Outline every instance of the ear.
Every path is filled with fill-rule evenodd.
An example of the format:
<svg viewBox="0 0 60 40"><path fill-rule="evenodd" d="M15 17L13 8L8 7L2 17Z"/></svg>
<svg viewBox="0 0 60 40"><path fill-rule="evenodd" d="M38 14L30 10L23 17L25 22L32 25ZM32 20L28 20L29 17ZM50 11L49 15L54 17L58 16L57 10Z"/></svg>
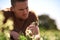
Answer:
<svg viewBox="0 0 60 40"><path fill-rule="evenodd" d="M11 11L14 11L14 7L11 7Z"/></svg>

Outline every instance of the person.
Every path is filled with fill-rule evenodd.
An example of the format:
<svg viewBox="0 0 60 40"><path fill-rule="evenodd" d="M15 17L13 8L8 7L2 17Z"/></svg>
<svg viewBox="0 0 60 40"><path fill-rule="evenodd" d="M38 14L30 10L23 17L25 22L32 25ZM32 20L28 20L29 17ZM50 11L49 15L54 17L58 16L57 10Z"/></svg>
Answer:
<svg viewBox="0 0 60 40"><path fill-rule="evenodd" d="M3 10L5 18L4 23L5 23L8 18L12 18L14 22L14 26L13 24L14 28L10 33L11 37L10 40L18 40L18 39L20 32L23 32L25 36L25 31L28 26L29 28L30 30L31 28L34 33L32 34L36 33L36 35L39 34L40 35L39 31L39 27L37 26L35 27L31 26L33 27L29 27L29 24L30 26L32 22L34 22L38 21L38 19L34 12L30 12L28 6L28 0L11 0L11 6L10 10L6 11ZM36 39L39 40L39 38Z"/></svg>

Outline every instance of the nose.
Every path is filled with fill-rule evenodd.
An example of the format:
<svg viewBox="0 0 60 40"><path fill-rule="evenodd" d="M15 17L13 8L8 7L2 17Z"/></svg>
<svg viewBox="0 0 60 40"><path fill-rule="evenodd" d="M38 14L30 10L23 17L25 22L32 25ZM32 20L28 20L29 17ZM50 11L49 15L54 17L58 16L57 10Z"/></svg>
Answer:
<svg viewBox="0 0 60 40"><path fill-rule="evenodd" d="M25 8L24 13L24 14L28 14L26 13L28 12Z"/></svg>

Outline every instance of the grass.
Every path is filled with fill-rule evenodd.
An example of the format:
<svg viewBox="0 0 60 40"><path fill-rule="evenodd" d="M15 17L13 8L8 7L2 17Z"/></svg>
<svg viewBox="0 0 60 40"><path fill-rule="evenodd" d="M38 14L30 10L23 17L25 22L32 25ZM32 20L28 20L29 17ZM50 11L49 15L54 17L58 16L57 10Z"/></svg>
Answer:
<svg viewBox="0 0 60 40"><path fill-rule="evenodd" d="M50 30L40 29L40 32L41 40L60 40L60 31L58 30Z"/></svg>

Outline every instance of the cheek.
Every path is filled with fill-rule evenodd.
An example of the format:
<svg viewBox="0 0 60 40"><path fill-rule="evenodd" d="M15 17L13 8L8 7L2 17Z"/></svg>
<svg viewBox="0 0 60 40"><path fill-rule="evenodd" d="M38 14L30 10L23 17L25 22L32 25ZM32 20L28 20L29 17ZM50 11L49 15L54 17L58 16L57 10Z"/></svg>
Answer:
<svg viewBox="0 0 60 40"><path fill-rule="evenodd" d="M20 14L20 16L24 13L20 11L16 11L16 15L19 16Z"/></svg>

